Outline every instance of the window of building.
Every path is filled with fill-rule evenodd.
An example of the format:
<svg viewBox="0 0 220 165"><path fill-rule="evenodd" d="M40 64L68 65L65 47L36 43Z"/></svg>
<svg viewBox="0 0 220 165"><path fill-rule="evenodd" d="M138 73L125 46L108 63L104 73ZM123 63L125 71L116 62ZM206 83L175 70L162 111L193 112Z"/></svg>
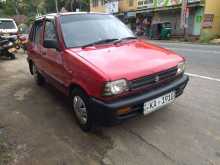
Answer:
<svg viewBox="0 0 220 165"><path fill-rule="evenodd" d="M102 6L105 5L105 0L101 0L101 4Z"/></svg>
<svg viewBox="0 0 220 165"><path fill-rule="evenodd" d="M134 0L129 0L129 6L133 6L134 4Z"/></svg>
<svg viewBox="0 0 220 165"><path fill-rule="evenodd" d="M92 3L93 7L97 7L98 5L99 0L92 0Z"/></svg>
<svg viewBox="0 0 220 165"><path fill-rule="evenodd" d="M143 5L143 1L138 1L138 6L142 6Z"/></svg>

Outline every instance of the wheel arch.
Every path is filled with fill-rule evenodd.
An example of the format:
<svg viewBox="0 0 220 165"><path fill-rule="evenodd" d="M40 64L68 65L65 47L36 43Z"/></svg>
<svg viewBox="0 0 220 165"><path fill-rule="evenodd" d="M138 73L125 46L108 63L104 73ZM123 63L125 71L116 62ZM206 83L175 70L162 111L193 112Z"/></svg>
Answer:
<svg viewBox="0 0 220 165"><path fill-rule="evenodd" d="M76 83L71 83L69 86L68 91L68 95L71 96L71 92L75 89L79 89L82 90L88 97L88 93L85 88L80 85Z"/></svg>

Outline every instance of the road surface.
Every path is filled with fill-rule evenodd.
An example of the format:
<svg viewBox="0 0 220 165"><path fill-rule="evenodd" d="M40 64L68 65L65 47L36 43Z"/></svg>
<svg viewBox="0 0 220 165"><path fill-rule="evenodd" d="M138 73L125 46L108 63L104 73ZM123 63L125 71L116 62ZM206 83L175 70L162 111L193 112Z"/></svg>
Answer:
<svg viewBox="0 0 220 165"><path fill-rule="evenodd" d="M25 54L19 54L18 59L14 61L0 60L0 135L5 134L8 139L8 143L12 145L13 151L13 159L12 164L25 165L66 165L89 164L93 165L100 164L109 165L113 164L118 165L220 165L220 46L197 45L176 43L155 42L163 47L168 48L184 56L187 60L187 72L190 76L190 82L184 94L176 100L175 104L169 106L148 116L135 118L118 125L110 127L100 127L95 132L87 134L81 131L76 124L71 111L64 96L51 87L47 85L43 87L38 87L29 73Z"/></svg>

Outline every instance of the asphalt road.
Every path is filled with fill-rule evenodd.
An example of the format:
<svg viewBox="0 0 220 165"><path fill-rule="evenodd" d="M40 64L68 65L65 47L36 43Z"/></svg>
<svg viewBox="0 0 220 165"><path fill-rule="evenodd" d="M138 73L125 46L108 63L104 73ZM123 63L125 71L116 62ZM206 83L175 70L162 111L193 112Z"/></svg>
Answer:
<svg viewBox="0 0 220 165"><path fill-rule="evenodd" d="M220 165L220 46L194 45L189 44L157 42L156 43L164 47L171 49L187 58L187 74L191 75L189 84L185 91L184 95L177 99L175 103L161 110L144 117L135 118L118 125L110 127L100 127L95 132L87 134L81 131L76 124L73 118L65 97L48 85L44 87L38 87L28 72L28 67L25 60L26 55L22 54L18 54L18 59L14 61L0 60L0 136L3 134L7 135L9 144L12 144L13 148L14 161L11 163L18 165L66 165L89 164L94 165L98 164L133 165Z"/></svg>

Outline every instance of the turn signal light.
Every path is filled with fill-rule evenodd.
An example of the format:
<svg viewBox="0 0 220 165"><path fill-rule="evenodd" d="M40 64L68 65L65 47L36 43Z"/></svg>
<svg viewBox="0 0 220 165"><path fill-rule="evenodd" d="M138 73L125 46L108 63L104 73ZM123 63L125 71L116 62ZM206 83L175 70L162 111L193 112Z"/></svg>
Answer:
<svg viewBox="0 0 220 165"><path fill-rule="evenodd" d="M116 114L119 115L127 114L128 113L132 111L133 110L129 107L125 107L127 108L124 108L117 110Z"/></svg>

